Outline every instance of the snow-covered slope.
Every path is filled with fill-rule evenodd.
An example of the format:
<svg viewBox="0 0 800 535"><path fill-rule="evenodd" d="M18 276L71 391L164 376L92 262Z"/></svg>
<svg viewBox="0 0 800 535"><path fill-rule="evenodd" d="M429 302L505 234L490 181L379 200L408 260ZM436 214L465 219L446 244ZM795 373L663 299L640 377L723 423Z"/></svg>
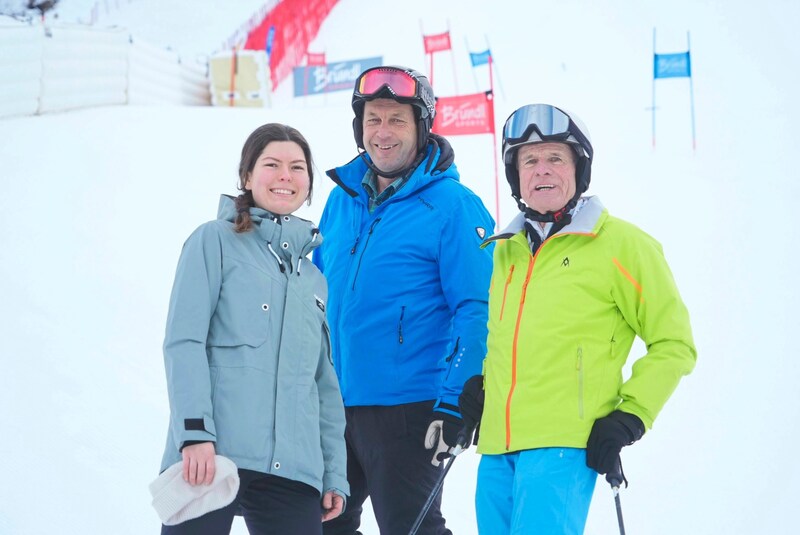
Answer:
<svg viewBox="0 0 800 535"><path fill-rule="evenodd" d="M622 2L570 0L548 3L406 0L401 7L360 0L340 0L312 46L333 61L383 54L385 60L428 70L419 34L451 30L454 52L435 56L435 88L440 95L484 90L485 71L469 69L464 41L477 51L490 41L499 74L495 115L499 126L514 107L546 100L577 112L589 126L597 152L590 192L598 195L614 214L633 221L661 241L692 316L699 353L697 369L681 385L650 433L623 454L630 487L621 495L628 532L646 534L716 534L793 533L795 488L800 472L794 460L800 397L794 384L800 372L794 344L798 236L792 208L800 192L793 163L798 84L795 68L800 52L791 23L800 13L795 2L771 0L754 9L743 1ZM310 140L316 161L315 199L303 214L317 220L331 186L323 171L355 156L348 93L335 93L304 100L291 98L291 79L277 89L270 109L118 107L0 120L0 165L5 190L0 198L0 296L2 438L0 449L6 491L0 507L0 534L138 534L158 531L158 519L149 504L147 485L157 474L169 414L160 352L168 296L181 243L198 224L214 217L218 194L234 192L239 151L246 136L263 122L280 121L298 127ZM109 23L129 26L134 36L151 29L147 39L192 55L212 52L259 8L260 2L192 2L137 0L110 1ZM657 148L651 140L652 32L656 25L659 53L686 50L686 30L691 30L697 150L692 152L688 80L678 79L657 82ZM477 456L470 451L458 458L445 486L444 513L456 534L474 534L473 494ZM463 180L494 211L494 168L491 136L452 138ZM586 533L617 533L611 491L600 480ZM94 1L62 0L60 20L88 12ZM515 208L501 175L501 222L508 222ZM374 521L366 516L363 532L377 535Z"/></svg>

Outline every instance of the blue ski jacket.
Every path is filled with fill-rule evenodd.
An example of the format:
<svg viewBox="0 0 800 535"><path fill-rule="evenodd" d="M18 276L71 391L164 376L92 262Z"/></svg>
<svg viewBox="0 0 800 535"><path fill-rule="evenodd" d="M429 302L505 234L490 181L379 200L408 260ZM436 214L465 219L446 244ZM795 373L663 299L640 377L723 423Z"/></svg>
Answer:
<svg viewBox="0 0 800 535"><path fill-rule="evenodd" d="M344 166L326 172L338 185L329 196L319 224L326 241L314 251L313 260L327 278L329 286L328 318L331 328L333 359L345 406L395 405L436 399L435 409L458 416L457 399L466 379L480 372L486 349L489 283L492 269L492 252L479 246L495 224L479 197L460 182L449 143L439 136L431 135L426 156L398 191L369 214L367 193L360 183L369 169L360 155Z"/></svg>

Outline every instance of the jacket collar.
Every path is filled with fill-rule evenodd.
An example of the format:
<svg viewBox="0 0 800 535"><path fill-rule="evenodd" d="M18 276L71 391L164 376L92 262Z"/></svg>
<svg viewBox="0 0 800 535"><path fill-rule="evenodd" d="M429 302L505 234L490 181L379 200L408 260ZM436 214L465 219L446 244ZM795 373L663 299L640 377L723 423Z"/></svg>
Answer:
<svg viewBox="0 0 800 535"><path fill-rule="evenodd" d="M409 176L407 182L391 199L404 197L437 180L448 178L459 181L460 177L454 161L454 152L448 141L444 138L435 134L430 134L425 157ZM334 182L345 190L351 197L358 198L363 202L367 202L368 197L361 183L369 167L364 160L368 155L360 154L344 165L325 172Z"/></svg>
<svg viewBox="0 0 800 535"><path fill-rule="evenodd" d="M256 207L251 207L250 212L253 228L259 239L264 241L279 264L288 264L290 272L295 272L299 267L299 261L322 243L322 236L314 223L293 215L278 216L266 210ZM221 195L218 210L218 219L234 223L237 214L234 197L227 195Z"/></svg>
<svg viewBox="0 0 800 535"><path fill-rule="evenodd" d="M597 196L581 197L586 201L580 209L574 215L571 222L563 228L553 235L570 234L586 234L595 235L599 230L607 216L607 211ZM524 212L519 212L506 227L506 228L484 240L481 247L484 247L493 241L504 239L509 239L524 230L526 218Z"/></svg>

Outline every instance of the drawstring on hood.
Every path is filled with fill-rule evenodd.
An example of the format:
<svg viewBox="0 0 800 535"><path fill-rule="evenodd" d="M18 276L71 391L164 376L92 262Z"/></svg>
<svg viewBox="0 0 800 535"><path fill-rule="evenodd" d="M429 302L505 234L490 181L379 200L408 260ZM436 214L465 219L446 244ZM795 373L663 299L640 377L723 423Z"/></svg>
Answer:
<svg viewBox="0 0 800 535"><path fill-rule="evenodd" d="M319 228L315 227L311 230L312 237L311 240L310 244L314 244L320 234ZM297 264L296 273L299 277L300 272L301 262L303 257L301 256L298 260Z"/></svg>
<svg viewBox="0 0 800 535"><path fill-rule="evenodd" d="M269 251L276 260L282 273L285 272L285 266L282 260L272 247L272 246L271 242L267 242L267 247Z"/></svg>

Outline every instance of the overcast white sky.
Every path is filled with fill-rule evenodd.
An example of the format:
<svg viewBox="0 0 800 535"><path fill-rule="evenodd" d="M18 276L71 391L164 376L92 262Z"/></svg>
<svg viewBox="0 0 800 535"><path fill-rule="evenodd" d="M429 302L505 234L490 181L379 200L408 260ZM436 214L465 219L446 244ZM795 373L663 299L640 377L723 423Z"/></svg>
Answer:
<svg viewBox="0 0 800 535"><path fill-rule="evenodd" d="M334 61L374 56L427 71L420 34L450 30L455 51L435 57L435 89L440 96L486 89L486 71L469 69L465 41L476 52L491 43L498 71L496 122L499 128L512 109L529 102L546 101L575 111L589 127L597 151L591 189L615 215L630 220L660 240L691 313L699 355L696 371L684 380L646 438L623 452L630 487L621 496L629 534L713 534L794 533L796 512L798 413L796 321L798 241L793 209L799 192L795 160L799 49L793 25L800 15L796 2L693 1L573 0L545 3L407 0L395 5L357 0L340 0L311 48ZM5 190L0 199L0 335L4 372L0 381L0 455L6 490L0 503L0 534L141 534L159 530L146 486L157 474L166 432L168 409L161 350L166 308L180 246L195 226L214 217L219 193L234 193L239 152L246 136L258 125L275 120L296 126L309 138L316 161L315 199L302 215L317 220L331 186L323 171L355 157L348 92L294 100L290 79L277 88L270 109L159 107L108 107L31 117L0 119L0 162ZM189 59L215 51L262 4L256 0L183 2L172 0L109 0L109 13L100 12L100 24L126 25L137 38L172 47ZM657 87L657 145L651 139L653 26L657 26L658 52L682 52L691 31L697 150L692 152L688 80L659 80ZM452 138L462 179L494 211L494 167L491 135ZM478 456L469 451L457 460L445 486L444 514L457 535L474 534L473 491ZM590 513L586 534L617 533L612 493L601 479ZM94 1L62 0L60 21L87 16ZM501 223L507 223L516 209L501 175ZM365 517L364 533L377 534L374 521Z"/></svg>

